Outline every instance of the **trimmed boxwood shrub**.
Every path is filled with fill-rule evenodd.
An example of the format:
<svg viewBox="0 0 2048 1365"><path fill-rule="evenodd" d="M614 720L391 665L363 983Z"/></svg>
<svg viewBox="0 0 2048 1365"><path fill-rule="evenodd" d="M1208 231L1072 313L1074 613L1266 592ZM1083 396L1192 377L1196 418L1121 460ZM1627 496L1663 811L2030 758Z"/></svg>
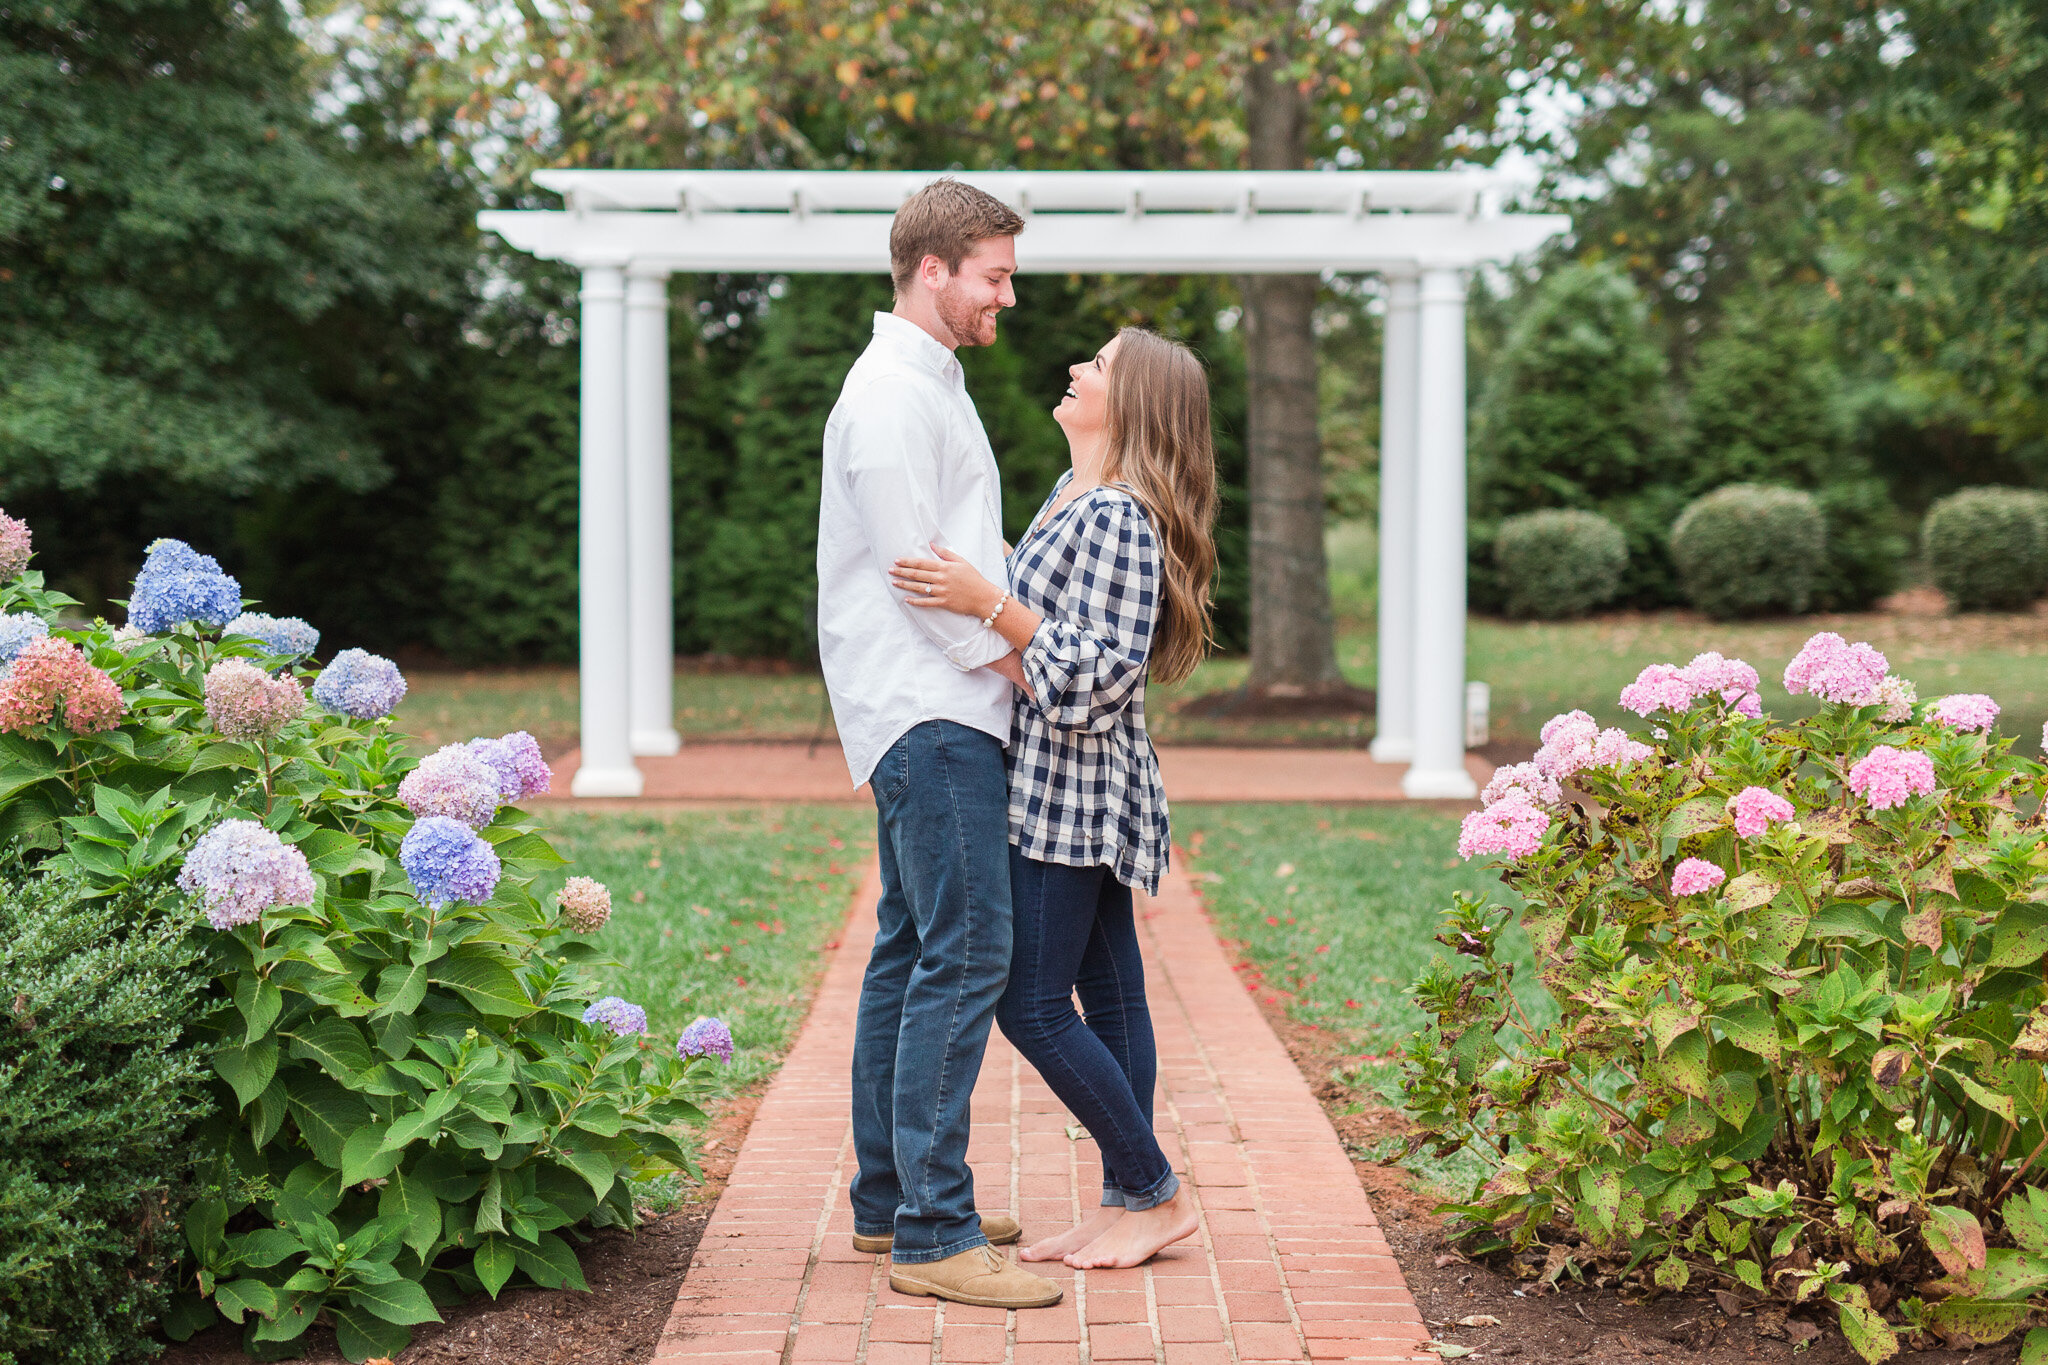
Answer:
<svg viewBox="0 0 2048 1365"><path fill-rule="evenodd" d="M1562 619L1579 616L1613 599L1619 591L1628 559L1627 539L1619 528L1597 513L1574 509L1546 509L1506 518L1495 537L1493 549L1510 615L1543 619Z"/></svg>
<svg viewBox="0 0 2048 1365"><path fill-rule="evenodd" d="M1981 487L1962 490L1932 505L1923 524L1923 545L1933 581L1960 610L2009 609L2025 606L2048 590L2048 496L2034 490L2002 487Z"/></svg>
<svg viewBox="0 0 2048 1365"><path fill-rule="evenodd" d="M1822 514L1811 494L1792 489L1754 484L1732 484L1695 500L1681 515L1671 531L1670 548L1688 602L1717 618L1806 611L1825 566L1826 530Z"/></svg>
<svg viewBox="0 0 2048 1365"><path fill-rule="evenodd" d="M179 1036L207 981L186 926L129 899L89 898L76 878L22 877L18 868L0 876L0 1362L42 1365L98 1365L148 1350L149 1332L170 1298L182 1244L178 1224L192 1175L191 1122L204 1112L205 1066L198 1048Z"/></svg>

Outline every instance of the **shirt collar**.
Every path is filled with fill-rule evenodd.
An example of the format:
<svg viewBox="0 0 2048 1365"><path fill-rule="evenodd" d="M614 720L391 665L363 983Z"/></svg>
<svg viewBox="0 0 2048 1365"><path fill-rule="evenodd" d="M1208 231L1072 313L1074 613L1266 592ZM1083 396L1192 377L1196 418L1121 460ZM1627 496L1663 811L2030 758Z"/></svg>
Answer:
<svg viewBox="0 0 2048 1365"><path fill-rule="evenodd" d="M932 337L923 327L891 313L878 312L874 314L874 336L887 340L904 356L930 372L943 378L954 379L961 377L963 373L955 353Z"/></svg>

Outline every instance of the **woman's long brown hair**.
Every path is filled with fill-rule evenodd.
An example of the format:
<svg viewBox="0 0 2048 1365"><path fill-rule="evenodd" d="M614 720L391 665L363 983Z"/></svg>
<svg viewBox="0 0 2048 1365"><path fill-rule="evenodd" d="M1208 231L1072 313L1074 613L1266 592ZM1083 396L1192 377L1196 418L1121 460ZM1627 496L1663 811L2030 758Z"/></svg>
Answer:
<svg viewBox="0 0 2048 1365"><path fill-rule="evenodd" d="M1199 664L1213 643L1211 590L1217 559L1212 529L1218 500L1207 379L1200 361L1186 346L1143 328L1127 327L1119 331L1117 352L1108 377L1103 482L1127 485L1147 512L1165 561L1161 609L1150 652L1150 676L1164 685L1181 681Z"/></svg>

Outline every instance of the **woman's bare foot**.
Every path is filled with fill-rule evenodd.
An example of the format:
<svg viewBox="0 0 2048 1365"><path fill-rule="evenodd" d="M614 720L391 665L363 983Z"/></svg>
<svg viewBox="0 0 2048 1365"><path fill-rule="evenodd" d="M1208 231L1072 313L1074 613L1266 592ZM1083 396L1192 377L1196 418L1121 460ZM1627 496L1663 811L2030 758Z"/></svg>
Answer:
<svg viewBox="0 0 2048 1365"><path fill-rule="evenodd" d="M1063 1258L1066 1264L1077 1269L1121 1267L1137 1267L1163 1248L1196 1232L1199 1222L1185 1185L1166 1203L1144 1211L1127 1212L1094 1241Z"/></svg>
<svg viewBox="0 0 2048 1365"><path fill-rule="evenodd" d="M1019 1251L1019 1259L1025 1261L1047 1261L1062 1260L1094 1241L1121 1219L1125 1212L1121 1206L1102 1206L1080 1224L1062 1233L1034 1243Z"/></svg>

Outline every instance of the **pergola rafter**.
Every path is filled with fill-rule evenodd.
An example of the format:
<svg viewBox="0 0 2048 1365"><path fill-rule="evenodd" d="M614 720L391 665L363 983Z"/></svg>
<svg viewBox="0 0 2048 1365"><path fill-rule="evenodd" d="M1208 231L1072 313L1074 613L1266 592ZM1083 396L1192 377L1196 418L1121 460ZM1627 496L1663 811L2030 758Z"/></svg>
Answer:
<svg viewBox="0 0 2048 1365"><path fill-rule="evenodd" d="M1020 210L1028 222L1016 245L1020 273L1376 273L1389 279L1383 387L1379 687L1375 759L1410 763L1403 789L1413 797L1469 797L1474 792L1463 762L1465 567L1465 284L1473 266L1520 257L1569 227L1566 217L1501 212L1511 182L1489 171L1440 172L953 172ZM582 382L579 558L582 761L573 786L577 796L639 795L636 755L674 754L667 279L672 272L885 273L890 219L900 203L939 172L551 171L534 177L566 200L563 211L488 211L478 222L517 248L582 269Z"/></svg>

